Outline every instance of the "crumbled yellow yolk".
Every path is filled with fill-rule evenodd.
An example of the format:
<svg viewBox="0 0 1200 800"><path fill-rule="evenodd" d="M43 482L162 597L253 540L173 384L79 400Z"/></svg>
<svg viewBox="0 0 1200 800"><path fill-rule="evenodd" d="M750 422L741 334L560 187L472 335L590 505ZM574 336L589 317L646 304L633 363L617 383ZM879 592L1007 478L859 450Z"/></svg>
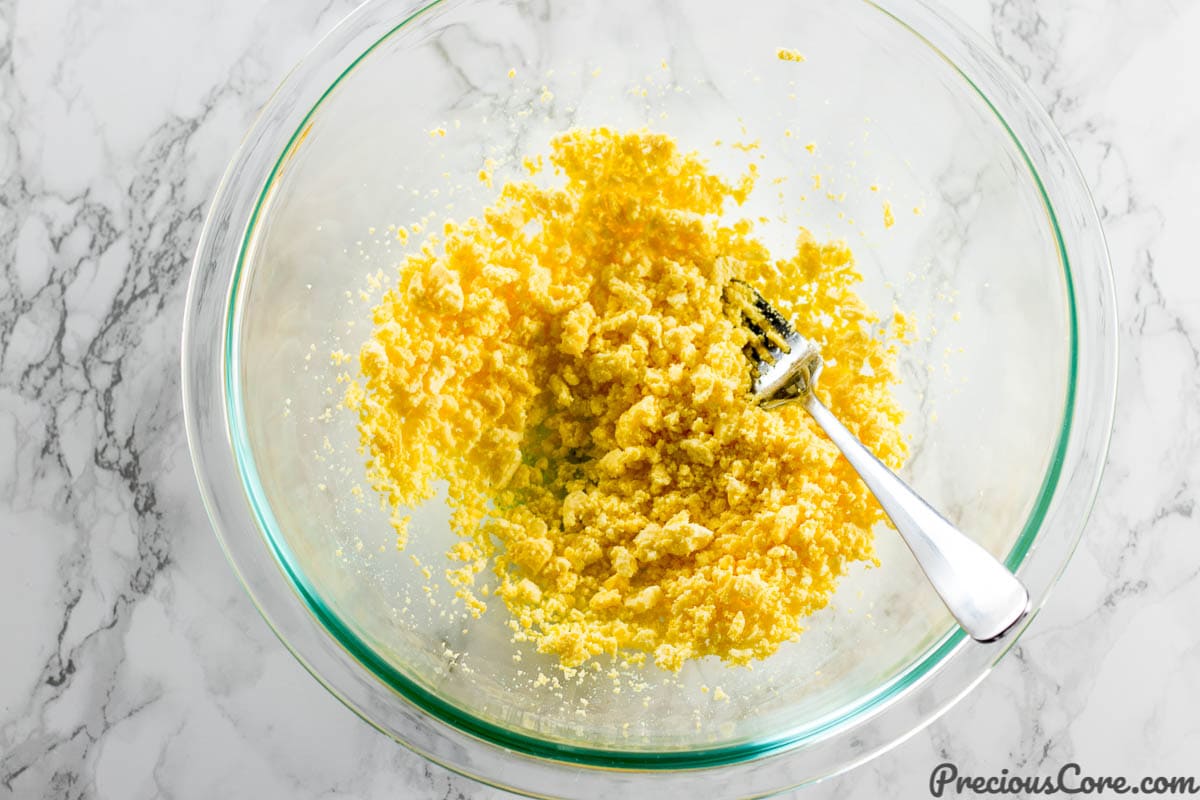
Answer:
<svg viewBox="0 0 1200 800"><path fill-rule="evenodd" d="M794 255L776 260L753 236L750 221L722 222L724 208L751 190L753 174L731 185L662 133L571 130L553 139L549 160L560 185L547 189L526 181L508 182L480 218L446 226L443 239L431 239L399 266L399 280L373 310L374 331L359 353L361 379L348 390L348 405L357 410L372 484L396 507L398 534L408 535L402 510L433 497L435 482L446 481L459 542L450 549L450 577L472 610L484 608L471 590L475 577L491 564L516 635L571 668L598 654L651 655L659 666L675 671L688 659L714 655L736 664L767 656L800 633L806 616L826 605L838 579L856 561L874 562L872 528L884 515L854 472L797 404L764 411L750 394L751 369L742 349L749 335L723 304L722 292L732 277L750 282L837 362L824 371L817 394L885 463L898 468L906 452L890 387L897 381L894 351L878 318L853 292L860 279L845 245L819 243L801 230Z"/></svg>
<svg viewBox="0 0 1200 800"><path fill-rule="evenodd" d="M803 62L807 59L797 50L784 48L779 48L776 53L778 59L784 61Z"/></svg>

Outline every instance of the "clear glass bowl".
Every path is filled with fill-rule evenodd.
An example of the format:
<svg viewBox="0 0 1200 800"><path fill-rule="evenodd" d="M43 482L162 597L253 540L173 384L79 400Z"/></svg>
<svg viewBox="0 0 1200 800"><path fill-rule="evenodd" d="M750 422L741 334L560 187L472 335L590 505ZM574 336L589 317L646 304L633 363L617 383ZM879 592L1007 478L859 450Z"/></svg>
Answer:
<svg viewBox="0 0 1200 800"><path fill-rule="evenodd" d="M1085 186L1061 138L1018 80L948 16L914 0L875 3L771 0L730 8L714 2L436 2L427 7L371 0L348 17L286 78L242 144L217 193L198 247L184 326L184 395L189 441L208 512L233 566L280 639L331 692L378 729L451 769L527 794L652 796L665 791L757 795L827 776L872 757L926 724L979 681L1013 642L984 646L965 640L893 532L878 532L879 569L854 569L802 637L751 670L702 661L673 676L647 668L642 690L614 693L604 670L557 688L530 680L549 660L510 642L502 603L466 627L424 596L421 569L396 550L387 516L369 496L352 415L336 408L342 389L330 350L355 351L369 330L368 273L390 271L403 249L385 227L477 213L494 193L475 178L490 158L497 182L519 174L521 157L544 151L552 134L571 126L650 127L710 155L714 168L732 175L749 157L727 143L758 141L764 176L743 215L768 217L761 234L782 255L802 224L822 238L846 238L864 275L863 294L876 309L900 308L917 318L921 339L902 354L902 397L914 451L904 475L929 499L1019 573L1040 608L1078 540L1098 482L1112 420L1116 361L1114 297L1103 236ZM439 502L415 514L410 550L436 572L452 535ZM779 47L803 53L803 63L776 58ZM701 686L720 686L729 699L718 701ZM885 202L897 223L884 226Z"/></svg>

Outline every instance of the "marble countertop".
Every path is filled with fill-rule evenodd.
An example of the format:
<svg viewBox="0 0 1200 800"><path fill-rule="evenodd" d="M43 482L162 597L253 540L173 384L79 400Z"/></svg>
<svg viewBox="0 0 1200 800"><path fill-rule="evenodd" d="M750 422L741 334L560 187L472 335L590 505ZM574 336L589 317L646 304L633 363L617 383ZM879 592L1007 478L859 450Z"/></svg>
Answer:
<svg viewBox="0 0 1200 800"><path fill-rule="evenodd" d="M241 798L508 797L424 762L359 721L304 672L261 620L225 562L201 506L184 442L179 381L179 327L191 256L206 207L232 150L280 76L353 5L345 0L95 0L0 0L0 643L0 797ZM1072 760L1094 775L1196 775L1200 744L1200 529L1200 276L1184 235L1200 218L1200 97L1191 80L1200 73L1200 0L961 0L954 6L1024 77L1073 147L1103 217L1116 275L1123 347L1116 429L1098 503L1077 554L1032 630L982 685L935 724L864 767L794 794L804 799L926 796L930 770L944 760L971 774L1051 774Z"/></svg>

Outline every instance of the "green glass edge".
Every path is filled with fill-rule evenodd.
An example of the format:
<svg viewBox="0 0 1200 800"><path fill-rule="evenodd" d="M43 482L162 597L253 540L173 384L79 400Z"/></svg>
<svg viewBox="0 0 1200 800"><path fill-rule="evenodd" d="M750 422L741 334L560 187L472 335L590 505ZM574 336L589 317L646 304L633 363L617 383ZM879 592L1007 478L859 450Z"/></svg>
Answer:
<svg viewBox="0 0 1200 800"><path fill-rule="evenodd" d="M1046 474L1034 503L1029 519L1005 561L1006 566L1014 571L1020 566L1032 545L1036 529L1048 510L1052 494L1062 472L1067 441L1073 426L1078 373L1078 319L1075 289L1068 256L1060 225L1041 178L1026 150L1007 121L988 97L964 71L925 36L891 12L881 7L871 0L866 0L869 4L906 29L924 43L970 86L1002 125L1017 149L1035 183L1046 214L1050 221L1059 254L1066 287L1069 335L1069 364L1064 417Z"/></svg>
<svg viewBox="0 0 1200 800"><path fill-rule="evenodd" d="M289 153L322 103L355 68L387 39L421 15L444 2L435 0L395 25L353 60L323 93L297 126L270 172L248 222L232 280L226 317L225 364L226 410L236 458L251 507L272 552L314 617L354 659L412 704L464 734L532 756L602 768L625 769L679 769L713 767L749 760L791 747L872 708L921 679L966 637L957 626L932 647L926 656L835 719L788 732L764 741L693 751L634 752L587 748L536 739L485 721L423 689L383 659L331 611L295 564L265 497L245 428L245 420L234 363L236 303L249 245L261 211ZM1004 563L1014 570L1021 564L1048 509L1051 495L1063 468L1066 442L1072 426L1078 362L1077 315L1074 285L1059 223L1040 176L1008 123L978 86L931 42L893 14L870 3L924 41L966 81L1005 128L1034 179L1057 242L1067 290L1070 334L1070 357L1065 415L1049 468L1027 522ZM334 691L335 695L361 716L362 712Z"/></svg>

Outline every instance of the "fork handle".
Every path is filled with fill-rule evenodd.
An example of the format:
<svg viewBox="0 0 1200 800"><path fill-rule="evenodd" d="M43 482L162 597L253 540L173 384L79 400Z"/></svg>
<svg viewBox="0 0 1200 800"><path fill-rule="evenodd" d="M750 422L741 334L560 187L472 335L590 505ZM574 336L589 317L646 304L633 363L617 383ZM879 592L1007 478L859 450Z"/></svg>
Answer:
<svg viewBox="0 0 1200 800"><path fill-rule="evenodd" d="M996 641L1015 629L1030 609L1028 590L1006 567L937 512L871 452L810 392L803 401L807 411L848 460L880 503L947 607L964 630L980 643Z"/></svg>

